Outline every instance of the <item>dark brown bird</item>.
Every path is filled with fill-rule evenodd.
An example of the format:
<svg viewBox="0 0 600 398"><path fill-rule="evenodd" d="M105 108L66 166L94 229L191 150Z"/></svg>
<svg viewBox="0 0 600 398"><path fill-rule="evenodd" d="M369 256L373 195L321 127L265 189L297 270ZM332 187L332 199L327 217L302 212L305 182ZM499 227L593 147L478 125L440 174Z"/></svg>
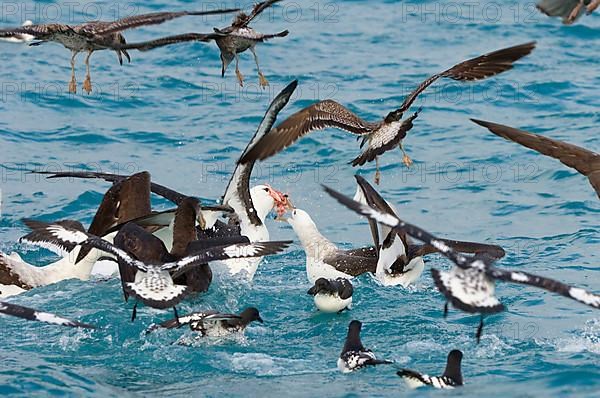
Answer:
<svg viewBox="0 0 600 398"><path fill-rule="evenodd" d="M374 182L379 183L380 176L378 164L378 156L398 146L403 153L403 163L409 166L412 162L404 150L402 141L413 126L413 120L417 117L418 112L403 120L403 115L409 109L420 93L440 78L448 78L459 81L472 81L484 79L512 69L514 62L529 54L535 47L535 41L500 50L462 62L440 73L435 74L424 81L411 93L405 98L400 108L391 112L382 120L375 122L367 122L342 105L332 100L326 100L315 103L292 115L277 126L262 140L261 145L257 145L247 152L240 161L245 162L265 159L279 152L310 132L327 128L337 128L362 137L361 149L366 143L366 149L350 163L354 166L363 165L367 162L376 161L378 166Z"/></svg>
<svg viewBox="0 0 600 398"><path fill-rule="evenodd" d="M127 17L112 22L104 21L93 21L77 25L57 24L40 24L4 29L0 29L0 38L13 38L29 34L39 41L29 45L37 45L47 42L58 42L71 51L71 79L69 85L69 93L76 93L75 62L77 54L81 52L88 52L85 60L86 68L86 77L83 84L83 89L89 94L92 90L89 61L90 57L94 51L105 50L112 50L116 52L121 66L123 62L123 54L130 63L130 57L126 50L117 48L127 43L124 37L120 32L142 26L159 24L177 18L188 15L199 16L235 12L239 9L226 9L224 10L165 12L159 12Z"/></svg>
<svg viewBox="0 0 600 398"><path fill-rule="evenodd" d="M508 140L518 143L526 147L534 150L544 155L552 157L558 160L562 163L576 170L587 177L600 199L600 154L591 151L572 144L556 140L540 135L520 130L504 125L474 119L470 119L474 122L488 129L493 133Z"/></svg>
<svg viewBox="0 0 600 398"><path fill-rule="evenodd" d="M543 13L552 17L561 17L564 24L572 24L584 13L591 14L600 4L600 0L542 0L537 4L537 8Z"/></svg>
<svg viewBox="0 0 600 398"><path fill-rule="evenodd" d="M268 86L268 82L260 69L259 63L255 48L257 44L276 37L284 37L290 34L288 30L273 34L264 34L256 31L248 25L266 9L282 0L270 0L256 4L250 14L242 12L237 15L230 26L220 29L215 27L213 33L188 33L179 35L169 36L155 40L145 42L135 43L120 46L121 49L136 49L140 51L147 51L156 48L172 44L193 41L199 41L208 42L214 40L219 48L221 53L222 70L221 71L223 77L229 64L235 59L236 63L236 75L241 86L243 86L243 76L239 70L239 54L249 49L252 53L257 67L260 87L264 87Z"/></svg>

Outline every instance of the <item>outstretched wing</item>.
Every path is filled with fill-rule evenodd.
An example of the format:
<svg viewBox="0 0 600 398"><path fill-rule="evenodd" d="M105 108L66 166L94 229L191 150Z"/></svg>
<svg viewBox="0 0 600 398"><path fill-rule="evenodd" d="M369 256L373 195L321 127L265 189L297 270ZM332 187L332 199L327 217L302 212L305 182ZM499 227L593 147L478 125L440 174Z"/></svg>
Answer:
<svg viewBox="0 0 600 398"><path fill-rule="evenodd" d="M143 26L160 24L173 19L185 16L201 16L236 12L240 9L220 9L222 10L198 11L163 12L157 12L131 16L126 17L115 21L98 24L93 23L89 25L89 30L84 26L83 32L87 31L95 35L107 35L109 34Z"/></svg>
<svg viewBox="0 0 600 398"><path fill-rule="evenodd" d="M90 246L97 249L113 255L119 260L124 262L128 265L136 268L142 271L147 272L149 268L146 264L133 258L127 253L109 242L101 238L94 236L89 236L87 240L81 242L81 246Z"/></svg>
<svg viewBox="0 0 600 398"><path fill-rule="evenodd" d="M40 171L29 171L32 174L48 175L47 179L60 178L69 178L102 179L109 182L118 182L128 178L128 176L109 173L91 172L62 172ZM150 187L152 192L178 205L188 196L161 185L152 182Z"/></svg>
<svg viewBox="0 0 600 398"><path fill-rule="evenodd" d="M510 271L492 267L486 272L489 276L495 279L538 287L574 300L589 306L600 309L600 295L589 292L583 289L571 286L555 280L519 271Z"/></svg>
<svg viewBox="0 0 600 398"><path fill-rule="evenodd" d="M409 109L412 104L421 93L434 82L440 78L448 78L459 81L472 81L484 79L498 74L504 72L513 68L513 63L530 53L535 47L536 42L531 42L499 50L473 58L455 65L449 69L430 77L424 81L412 92L406 97L400 108L392 113L400 114Z"/></svg>
<svg viewBox="0 0 600 398"><path fill-rule="evenodd" d="M233 26L238 28L245 27L251 22L265 10L274 4L279 2L283 0L267 0L254 5L253 9L250 14L240 13L233 22Z"/></svg>
<svg viewBox="0 0 600 398"><path fill-rule="evenodd" d="M397 370L396 374L403 379L410 388L416 388L427 385L432 385L430 376L408 369L402 369L398 371Z"/></svg>
<svg viewBox="0 0 600 398"><path fill-rule="evenodd" d="M30 219L23 219L23 223L32 230L30 233L20 238L20 242L34 245L48 249L60 255L65 255L73 250L78 244L71 240L67 241L56 236L61 235L58 231L56 227L52 227L53 224L64 228L70 231L77 231L82 232L85 236L85 230L82 224L77 221L69 220L58 221L53 223L49 223Z"/></svg>
<svg viewBox="0 0 600 398"><path fill-rule="evenodd" d="M63 326L76 327L94 329L94 326L76 321L73 321L56 315L51 313L43 312L27 307L5 302L0 302L0 313L17 317L32 321L37 321L52 324Z"/></svg>
<svg viewBox="0 0 600 398"><path fill-rule="evenodd" d="M209 262L234 258L259 257L278 253L290 245L293 241L272 241L268 242L241 243L223 246L214 246L196 253L191 254L175 262L166 263L161 266L162 270L175 272L173 279L186 272L191 267Z"/></svg>
<svg viewBox="0 0 600 398"><path fill-rule="evenodd" d="M241 157L238 161L224 194L222 203L237 209L243 208L245 210L244 214L238 214L239 217L247 217L250 223L259 227L262 223L254 207L250 194L250 176L256 159L248 158L247 153L257 147L262 147L272 133L271 129L276 120L278 114L286 105L297 86L297 80L294 80L277 95L270 104L257 130L245 149Z"/></svg>
<svg viewBox="0 0 600 398"><path fill-rule="evenodd" d="M499 124L479 120L471 119L474 122L486 128L493 133L508 140L518 143L526 147L534 150L544 155L552 157L558 160L567 166L576 170L587 177L600 199L600 154L591 151L578 146L532 133Z"/></svg>
<svg viewBox="0 0 600 398"><path fill-rule="evenodd" d="M332 100L324 100L315 103L290 116L273 129L261 141L260 145L256 145L245 153L241 160L242 162L259 160L263 160L277 153L291 145L300 138L313 131L334 127L358 135L365 135L370 133L379 125L365 121L344 106Z"/></svg>
<svg viewBox="0 0 600 398"><path fill-rule="evenodd" d="M32 244L49 249L56 252L70 252L78 245L87 240L89 236L83 229L80 223L69 221L59 221L55 223L50 223L37 220L27 219L23 219L23 223L31 229L31 233L21 238L19 242Z"/></svg>
<svg viewBox="0 0 600 398"><path fill-rule="evenodd" d="M148 51L157 48L169 45L193 41L201 41L205 42L224 36L224 34L214 33L205 34L203 33L186 33L184 34L172 35L153 40L142 42L121 44L121 45L111 47L115 49L124 50L134 49L141 51Z"/></svg>
<svg viewBox="0 0 600 398"><path fill-rule="evenodd" d="M323 186L326 192L348 208L381 224L389 226L391 228L405 232L414 238L422 241L436 248L438 252L447 257L457 265L462 268L466 268L475 267L479 269L485 269L486 263L489 259L470 259L455 251L442 240L436 237L424 230L401 220L396 216L382 212L367 205L362 204L324 185Z"/></svg>
<svg viewBox="0 0 600 398"><path fill-rule="evenodd" d="M462 241L443 239L438 239L454 250L462 253L481 254L486 254L494 259L501 259L506 254L503 248L497 245L492 245L474 242ZM418 256L423 256L438 252L438 249L429 244L424 244L422 245L415 245L410 248L411 257Z"/></svg>
<svg viewBox="0 0 600 398"><path fill-rule="evenodd" d="M59 31L64 31L73 30L68 25L52 24L38 24L34 25L30 25L4 29L0 29L0 38L9 38L21 35L26 34L33 36L36 40L46 40L51 38L53 34Z"/></svg>

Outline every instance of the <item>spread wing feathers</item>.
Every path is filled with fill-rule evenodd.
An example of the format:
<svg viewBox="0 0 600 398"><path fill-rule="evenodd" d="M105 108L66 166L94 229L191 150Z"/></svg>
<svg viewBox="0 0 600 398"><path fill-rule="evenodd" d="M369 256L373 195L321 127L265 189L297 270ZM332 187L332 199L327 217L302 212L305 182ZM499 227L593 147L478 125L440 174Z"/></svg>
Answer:
<svg viewBox="0 0 600 398"><path fill-rule="evenodd" d="M206 311L202 312L198 312L183 316L179 317L178 319L174 318L168 320L161 323L159 326L168 329L179 328L185 325L189 325L192 322L199 322L206 318L206 317L210 315L217 314L217 311Z"/></svg>
<svg viewBox="0 0 600 398"><path fill-rule="evenodd" d="M367 149L362 152L359 156L351 161L352 166L364 165L366 162L370 162L383 153L396 147L413 127L413 122L421 110L419 107L419 110L402 122L399 128L394 127L391 125L387 126L383 126L371 135L368 139Z"/></svg>
<svg viewBox="0 0 600 398"><path fill-rule="evenodd" d="M166 263L160 266L163 271L175 271L174 278L184 273L191 267L209 262L234 258L259 257L278 253L290 245L293 241L272 241L268 242L241 243L221 246L214 246L196 253L186 256L175 262Z"/></svg>
<svg viewBox="0 0 600 398"><path fill-rule="evenodd" d="M118 182L127 178L129 176L109 173L91 172L61 172L39 171L29 171L32 174L48 175L47 179L60 178L73 178L96 179L103 179L108 182ZM188 196L156 183L152 182L150 187L152 192L178 205Z"/></svg>
<svg viewBox="0 0 600 398"><path fill-rule="evenodd" d="M67 25L55 24L35 24L37 25L32 25L16 27L14 28L0 29L0 37L4 38L8 38L24 34L28 34L39 40L46 40L51 38L54 33L59 32L66 32L71 31L74 35L75 33L71 27Z"/></svg>
<svg viewBox="0 0 600 398"><path fill-rule="evenodd" d="M488 279L483 271L474 268L464 269L455 267L450 271L440 271L434 268L431 269L432 276L435 284L438 289L456 308L469 313L480 313L487 314L500 312L504 310L504 306L495 295L495 286L492 280Z"/></svg>
<svg viewBox="0 0 600 398"><path fill-rule="evenodd" d="M489 276L495 279L538 287L551 292L567 297L594 308L600 308L600 296L580 288L573 287L558 281L551 279L519 271L512 271L499 269L494 267L487 272Z"/></svg>
<svg viewBox="0 0 600 398"><path fill-rule="evenodd" d="M368 221L371 234L373 242L375 248L380 248L380 241L379 230L378 226L376 222L369 218ZM368 204L365 191L359 182L357 185L356 193L352 199L362 204ZM354 176L358 179L359 175Z"/></svg>
<svg viewBox="0 0 600 398"><path fill-rule="evenodd" d="M82 224L77 221L69 220L58 221L53 223L48 223L30 219L24 219L23 223L32 230L30 233L20 238L20 242L34 245L48 249L60 255L65 255L73 250L78 243L66 240L57 236L58 232L56 227L52 227L53 225L62 227L66 230L82 232L85 236L85 230Z"/></svg>
<svg viewBox="0 0 600 398"><path fill-rule="evenodd" d="M459 81L473 81L488 78L513 68L513 63L532 52L535 47L536 42L531 42L495 51L460 63L443 72L433 75L420 84L416 89L407 96L399 109L394 112L398 113L402 113L409 109L412 104L421 93L434 82L440 78L448 78Z"/></svg>
<svg viewBox="0 0 600 398"><path fill-rule="evenodd" d="M397 371L397 375L403 379L410 388L417 388L423 386L431 386L432 384L430 376L411 370L407 369L402 369Z"/></svg>
<svg viewBox="0 0 600 398"><path fill-rule="evenodd" d="M500 259L505 256L505 252L503 248L499 246L473 242L462 241L443 239L438 239L456 251L463 253L482 254L484 253L494 259ZM428 243L423 245L415 245L410 247L410 257L423 256L438 252L438 249Z"/></svg>
<svg viewBox="0 0 600 398"><path fill-rule="evenodd" d="M113 48L123 50L135 49L141 51L148 51L157 48L173 44L195 41L201 41L206 42L226 35L222 34L216 33L209 34L199 33L186 33L176 35L166 36L161 38L143 42L128 43L117 46L113 46Z"/></svg>
<svg viewBox="0 0 600 398"><path fill-rule="evenodd" d="M25 319L31 321L37 321L52 324L63 326L86 328L92 329L96 327L94 326L76 321L74 321L61 317L51 313L43 312L27 307L5 302L0 302L0 313Z"/></svg>
<svg viewBox="0 0 600 398"><path fill-rule="evenodd" d="M595 189L600 198L600 154L591 151L572 144L552 139L541 135L528 132L503 125L479 120L471 119L474 122L488 129L493 133L508 140L518 143L526 147L534 150L544 155L552 157L558 160L567 166L576 170L580 173L588 177L591 184Z"/></svg>
<svg viewBox="0 0 600 398"><path fill-rule="evenodd" d="M274 38L281 37L285 37L289 34L289 30L285 30L278 33L272 34L266 34L258 32L248 29L242 29L234 32L229 35L231 35L239 38L243 38L248 39L254 41L263 42Z"/></svg>
<svg viewBox="0 0 600 398"><path fill-rule="evenodd" d="M90 33L97 35L104 35L143 26L160 24L173 19L185 16L198 16L219 14L228 13L239 11L239 9L224 9L220 10L198 11L163 12L157 12L138 15L126 17L115 21L106 23L99 27L93 28Z"/></svg>
<svg viewBox="0 0 600 398"><path fill-rule="evenodd" d="M345 274L353 276L357 276L368 272L375 273L377 264L377 256L364 256L354 255L340 251L323 259L324 262L333 266L337 270Z"/></svg>
<svg viewBox="0 0 600 398"><path fill-rule="evenodd" d="M245 27L265 10L274 4L283 0L268 0L255 4L252 11L248 14L242 13L238 14L233 22L232 26L239 28Z"/></svg>
<svg viewBox="0 0 600 398"><path fill-rule="evenodd" d="M237 214L241 217L248 217L250 222L259 227L262 223L258 216L250 195L250 176L256 159L246 159L247 153L255 148L260 148L266 145L266 141L272 133L271 129L277 118L278 113L285 107L297 87L298 81L294 80L277 95L270 104L254 135L248 144L237 163L236 167L228 184L223 197L223 204L238 208L243 207L245 210L245 214Z"/></svg>
<svg viewBox="0 0 600 398"><path fill-rule="evenodd" d="M476 259L471 259L466 257L455 251L443 241L432 235L426 231L416 226L403 221L396 216L382 212L367 205L362 204L328 187L323 185L326 192L348 208L379 223L395 229L403 231L414 238L422 241L434 247L439 252L448 258L461 268L477 267L479 269L483 269L487 266L488 258Z"/></svg>
<svg viewBox="0 0 600 398"><path fill-rule="evenodd" d="M62 221L51 223L29 219L23 219L23 223L33 231L20 239L20 242L31 244L46 248L59 253L71 252L75 247L88 239L88 234L83 229L81 223L70 221Z"/></svg>
<svg viewBox="0 0 600 398"><path fill-rule="evenodd" d="M365 121L344 106L332 100L324 100L315 103L305 108L290 116L273 129L261 142L260 146L255 146L242 157L242 161L259 160L263 160L277 153L286 148L305 135L313 131L333 127L358 135L365 135L370 133L380 125Z"/></svg>

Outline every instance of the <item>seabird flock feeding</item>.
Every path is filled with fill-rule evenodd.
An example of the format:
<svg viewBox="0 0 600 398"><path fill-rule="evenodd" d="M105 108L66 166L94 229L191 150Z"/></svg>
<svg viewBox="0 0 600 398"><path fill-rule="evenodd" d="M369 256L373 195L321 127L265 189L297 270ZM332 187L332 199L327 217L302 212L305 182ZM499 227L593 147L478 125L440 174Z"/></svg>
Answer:
<svg viewBox="0 0 600 398"><path fill-rule="evenodd" d="M87 231L78 220L43 221L24 218L23 223L32 230L19 241L51 250L63 258L45 266L28 265L16 252L9 255L0 252L0 297L10 297L38 287L73 278L87 281L93 273L119 274L124 300L134 299L131 321L135 321L138 302L156 309L173 309L173 318L151 326L146 330L190 328L198 336L218 337L241 332L254 321L263 322L258 309L249 306L238 315L204 310L180 316L176 306L189 295L205 293L211 286L214 271L225 274L231 280L252 281L263 256L279 254L293 242L271 240L265 222L271 211L293 228L305 252L307 278L312 287L307 291L319 311L335 313L351 310L354 288L351 279L369 273L381 286L411 286L426 269L424 257L437 252L454 263L450 270L429 269L435 285L445 300L442 314L447 315L449 303L458 310L481 316L475 337L478 343L483 333L484 316L506 309L496 291L497 280L541 288L599 310L600 296L563 282L517 270L502 269L493 265L506 254L500 246L439 238L417 226L400 219L396 209L364 178L356 174L357 189L353 199L324 185L325 191L347 208L367 218L373 242L366 247L344 250L321 234L309 213L292 205L289 196L266 184L249 187L254 163L276 155L311 131L336 128L361 137L363 152L349 163L357 167L376 160L375 184L380 184L379 156L397 146L402 153L402 162L409 168L412 162L402 143L420 115L421 108L405 117L420 93L440 78L471 82L500 75L518 66L518 61L534 52L535 41L490 52L457 64L426 79L404 99L401 105L378 121L367 121L331 98L311 104L275 125L279 113L288 103L299 82L293 81L272 100L253 137L241 154L219 204L207 204L153 181L147 171L128 176L93 172L36 172L51 178L82 178L103 180L111 183ZM0 29L0 40L29 43L33 46L56 41L71 51L71 78L68 92L76 93L75 60L78 53L86 52L86 77L82 87L88 94L92 90L89 61L93 51L110 50L116 53L120 63L131 58L127 50L145 51L173 44L194 41L215 41L221 53L222 77L232 60L240 86L244 79L239 69L239 55L249 49L254 58L261 88L269 84L260 69L255 44L289 35L287 30L272 34L260 34L248 25L264 11L282 0L271 0L256 4L248 14L237 9L203 11L159 12L128 17L113 22L95 21L77 25L24 23L21 27ZM586 176L600 198L600 154L558 140L495 123L472 119L477 124L497 135L554 158ZM127 43L121 32L128 29L157 24L185 16L211 15L238 12L230 26L207 33L184 33L137 43ZM352 320L337 365L344 374L373 365L394 365L393 361L377 359L374 353L363 346L360 337L362 322ZM395 372L411 387L453 388L463 385L461 350L451 350L442 376L430 376L405 368ZM560 16L567 25L583 14L593 12L600 4L600 0L541 0L537 8L551 16ZM52 324L91 329L95 326L6 302L0 302L0 313ZM176 208L158 211L152 209L151 198L153 194L172 202Z"/></svg>

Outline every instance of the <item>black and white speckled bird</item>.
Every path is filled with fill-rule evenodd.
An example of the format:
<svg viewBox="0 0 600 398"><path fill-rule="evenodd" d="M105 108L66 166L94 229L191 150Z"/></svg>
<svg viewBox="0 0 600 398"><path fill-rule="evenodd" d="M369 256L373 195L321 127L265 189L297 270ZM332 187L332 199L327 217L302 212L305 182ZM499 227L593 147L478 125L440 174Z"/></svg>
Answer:
<svg viewBox="0 0 600 398"><path fill-rule="evenodd" d="M403 152L403 161L408 167L412 162L403 148L403 140L413 125L413 120L417 117L418 111L406 119L402 118L420 94L439 78L448 78L458 81L475 81L491 77L513 68L513 63L530 53L536 45L532 42L496 51L460 63L440 73L435 74L425 80L411 93L406 97L399 108L390 112L383 120L373 122L365 121L350 110L333 100L326 100L317 102L292 115L275 127L266 139L243 156L242 161L263 160L279 152L310 132L327 128L337 128L363 138L361 148L366 144L364 151L351 162L352 166L362 165L375 159L377 168L375 182L379 182L380 176L377 158L384 153L397 147Z"/></svg>
<svg viewBox="0 0 600 398"><path fill-rule="evenodd" d="M420 228L401 220L396 216L382 212L367 205L362 204L342 194L324 186L326 191L342 204L358 213L370 218L393 229L404 231L414 238L434 246L440 253L450 259L456 266L449 271L442 271L432 268L432 275L437 288L447 299L444 311L446 315L448 302L452 303L454 307L469 313L481 313L480 323L476 335L478 342L483 329L483 315L504 311L504 306L495 295L496 280L517 283L537 287L563 296L600 310L600 296L580 288L571 286L555 280L520 271L505 270L498 268L493 265L496 259L484 254L477 254L472 257L466 257L455 251L443 241Z"/></svg>
<svg viewBox="0 0 600 398"><path fill-rule="evenodd" d="M214 40L220 49L222 66L222 75L223 77L229 64L235 59L236 65L236 75L241 86L243 86L244 79L239 69L239 54L249 50L252 52L257 68L259 79L259 84L262 88L268 86L268 82L260 69L259 63L255 48L257 44L275 38L288 36L289 31L285 30L278 33L270 34L264 34L256 31L248 25L262 13L262 12L274 4L282 0L268 0L256 4L250 14L242 12L237 15L230 26L221 29L215 28L213 33L191 33L169 36L158 39L145 42L125 44L119 47L123 49L136 49L140 51L146 51L160 47L177 43L196 41L208 42Z"/></svg>
<svg viewBox="0 0 600 398"><path fill-rule="evenodd" d="M321 311L331 313L338 313L351 308L352 301L353 287L351 283L348 279L342 278L332 279L320 278L315 281L313 286L308 290L307 294L314 296L314 302L316 307Z"/></svg>
<svg viewBox="0 0 600 398"><path fill-rule="evenodd" d="M378 250L377 266L374 274L377 280L384 286L402 285L406 287L416 281L422 273L425 265L423 257L439 252L436 248L429 244L418 244L412 241L405 232L394 230L385 225L378 224L369 218L370 227L375 245ZM384 213L396 216L396 212L391 204L386 201L363 177L355 175L358 185L354 200L370 206ZM499 246L479 243L444 239L439 239L455 250L464 253L485 253L491 257L499 259L505 255L505 251ZM384 238L380 243L380 236Z"/></svg>
<svg viewBox="0 0 600 398"><path fill-rule="evenodd" d="M540 0L537 4L537 8L543 13L552 17L561 17L564 24L573 24L579 17L585 13L590 14L600 5L600 0Z"/></svg>
<svg viewBox="0 0 600 398"><path fill-rule="evenodd" d="M196 332L202 337L222 337L237 333L243 333L247 326L254 321L263 322L258 310L252 306L244 310L238 315L234 314L220 313L216 311L211 311L197 312L179 317L179 319L170 319L157 326L169 329L178 328L188 325L191 330ZM156 326L149 329L152 330L156 329Z"/></svg>
<svg viewBox="0 0 600 398"><path fill-rule="evenodd" d="M93 329L95 326L67 319L54 314L40 311L27 307L5 302L0 302L0 313L25 319L31 321L37 321L62 326L86 328Z"/></svg>
<svg viewBox="0 0 600 398"><path fill-rule="evenodd" d="M337 362L338 369L345 374L368 366L373 366L383 364L392 364L393 362L385 360L380 360L376 359L375 354L370 350L365 348L362 343L360 337L362 325L361 321L354 320L349 323L348 332L343 349Z"/></svg>
<svg viewBox="0 0 600 398"><path fill-rule="evenodd" d="M475 123L484 127L494 134L534 150L542 154L556 159L567 166L576 170L587 177L590 183L600 199L600 154L578 146L541 135L532 133L495 123L473 119L470 119Z"/></svg>
<svg viewBox="0 0 600 398"><path fill-rule="evenodd" d="M145 256L140 259L132 257L128 252L100 238L64 225L54 224L49 224L45 227L54 237L58 241L66 245L75 245L90 246L115 256L118 261L127 265L128 269L136 269L134 281L125 283L126 292L150 307L162 309L173 307L176 313L175 306L191 291L187 285L174 284L174 279L183 274L189 269L213 261L231 258L261 256L278 252L287 246L291 242L262 242L215 246L189 254L179 259L174 259L166 249L161 240L135 224L130 222L124 225L115 238L115 245L119 240L119 234L127 234L139 238L134 240L125 239L129 249L136 249L136 257ZM135 319L135 307L132 318Z"/></svg>
<svg viewBox="0 0 600 398"><path fill-rule="evenodd" d="M443 376L431 376L408 369L402 369L397 371L397 375L403 379L410 388L416 388L424 386L428 386L440 389L450 389L464 385L461 369L461 362L464 354L458 350L453 350L448 354L446 367L442 375Z"/></svg>
<svg viewBox="0 0 600 398"><path fill-rule="evenodd" d="M188 15L201 16L235 12L239 9L227 9L223 10L198 11L158 12L132 16L110 22L106 21L92 21L76 25L60 24L59 23L30 25L13 28L0 29L0 38L11 38L29 34L39 41L30 44L37 45L47 42L58 42L71 51L71 79L69 85L69 92L76 93L75 66L76 56L81 52L88 52L85 60L86 68L86 77L83 84L83 89L89 94L92 90L89 61L93 52L101 50L112 50L116 52L120 63L122 66L124 55L130 62L130 56L125 49L117 48L127 43L121 32L125 30L143 26L159 24L170 20Z"/></svg>

